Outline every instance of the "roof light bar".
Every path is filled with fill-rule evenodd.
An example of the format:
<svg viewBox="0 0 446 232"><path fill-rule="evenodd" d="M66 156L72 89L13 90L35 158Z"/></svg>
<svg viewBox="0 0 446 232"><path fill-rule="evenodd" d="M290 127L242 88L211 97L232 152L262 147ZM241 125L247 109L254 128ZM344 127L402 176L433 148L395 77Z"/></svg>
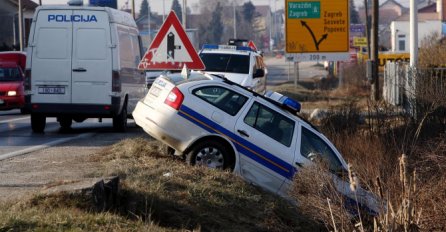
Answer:
<svg viewBox="0 0 446 232"><path fill-rule="evenodd" d="M204 44L202 48L203 49L207 49L224 50L229 50L246 51L253 51L252 48L246 46L242 46L226 45L220 45Z"/></svg>

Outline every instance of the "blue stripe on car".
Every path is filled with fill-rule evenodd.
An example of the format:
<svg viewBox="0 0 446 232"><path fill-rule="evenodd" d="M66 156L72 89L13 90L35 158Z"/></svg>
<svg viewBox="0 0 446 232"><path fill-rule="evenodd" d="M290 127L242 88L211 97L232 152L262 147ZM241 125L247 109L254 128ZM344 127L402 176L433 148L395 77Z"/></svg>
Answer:
<svg viewBox="0 0 446 232"><path fill-rule="evenodd" d="M252 143L235 134L209 119L188 107L184 105L182 105L179 110L179 115L190 121L200 127L211 133L223 135L232 141L239 152L243 154L286 178L292 179L296 171L294 167L288 163L280 159L274 155L264 150Z"/></svg>

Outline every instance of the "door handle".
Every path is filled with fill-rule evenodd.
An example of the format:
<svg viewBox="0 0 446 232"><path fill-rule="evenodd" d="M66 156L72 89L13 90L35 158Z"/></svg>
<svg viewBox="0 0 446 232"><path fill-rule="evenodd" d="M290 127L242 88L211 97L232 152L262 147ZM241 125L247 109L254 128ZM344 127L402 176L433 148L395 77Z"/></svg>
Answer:
<svg viewBox="0 0 446 232"><path fill-rule="evenodd" d="M296 165L302 168L303 167L303 163L297 162L295 162Z"/></svg>
<svg viewBox="0 0 446 232"><path fill-rule="evenodd" d="M237 130L237 132L243 136L248 137L249 137L249 135L246 131L242 130Z"/></svg>
<svg viewBox="0 0 446 232"><path fill-rule="evenodd" d="M83 68L77 68L72 70L74 72L86 72L87 70Z"/></svg>

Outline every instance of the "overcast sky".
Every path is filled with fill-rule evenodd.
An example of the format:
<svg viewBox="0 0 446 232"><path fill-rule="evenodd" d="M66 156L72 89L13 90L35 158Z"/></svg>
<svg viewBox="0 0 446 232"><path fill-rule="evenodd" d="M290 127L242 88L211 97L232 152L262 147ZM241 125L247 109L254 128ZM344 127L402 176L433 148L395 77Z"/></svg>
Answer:
<svg viewBox="0 0 446 232"><path fill-rule="evenodd" d="M163 9L163 4L166 13L168 13L170 9L172 4L172 0L148 0L153 12L154 11L162 15ZM256 5L266 5L271 4L271 7L274 11L275 8L279 9L283 9L285 0L250 0ZM69 0L41 0L43 4L60 4L65 5ZM187 0L187 5L195 12L198 0ZM118 0L118 7L121 8L127 2L129 2L129 9L130 7L131 0ZM137 8L137 12L139 12L139 8L142 0L135 0L135 7ZM396 0L405 6L408 6L410 0ZM355 0L355 5L358 7L363 5L364 0ZM248 0L236 0L239 2L243 2ZM86 5L89 1L87 0L83 0ZM179 0L180 4L182 4L183 0ZM384 2L386 0L380 0L380 3ZM38 0L33 0L33 1L38 3ZM211 1L213 0L208 0ZM232 0L227 0L230 1Z"/></svg>

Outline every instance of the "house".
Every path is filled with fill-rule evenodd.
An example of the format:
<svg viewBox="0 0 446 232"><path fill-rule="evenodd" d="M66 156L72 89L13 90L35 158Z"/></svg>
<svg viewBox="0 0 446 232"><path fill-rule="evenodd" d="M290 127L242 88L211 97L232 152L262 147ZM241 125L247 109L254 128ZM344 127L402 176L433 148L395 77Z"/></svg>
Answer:
<svg viewBox="0 0 446 232"><path fill-rule="evenodd" d="M20 46L19 45L18 4L18 0L1 0L0 3L0 50L19 50ZM23 37L24 47L26 47L32 19L35 9L39 5L31 0L22 0L23 24Z"/></svg>
<svg viewBox="0 0 446 232"><path fill-rule="evenodd" d="M424 37L430 35L433 33L437 33L440 35L442 32L442 21L444 20L443 7L445 4L446 0L437 0L436 2L430 1L430 4L423 7L419 8L417 16L418 20L418 45L419 47ZM409 52L410 32L410 18L409 11L393 21L390 26L391 36L391 50L395 52Z"/></svg>
<svg viewBox="0 0 446 232"><path fill-rule="evenodd" d="M389 27L392 21L400 17L405 13L409 12L409 8L405 7L395 0L387 0L379 6L379 36L378 34L379 41L379 45L383 47L389 48L391 45L391 35ZM366 23L365 9L364 6L360 8L359 7L358 12L361 20L365 25ZM370 16L372 13L372 1L369 1L368 11ZM369 15L369 23L371 23L371 18Z"/></svg>

